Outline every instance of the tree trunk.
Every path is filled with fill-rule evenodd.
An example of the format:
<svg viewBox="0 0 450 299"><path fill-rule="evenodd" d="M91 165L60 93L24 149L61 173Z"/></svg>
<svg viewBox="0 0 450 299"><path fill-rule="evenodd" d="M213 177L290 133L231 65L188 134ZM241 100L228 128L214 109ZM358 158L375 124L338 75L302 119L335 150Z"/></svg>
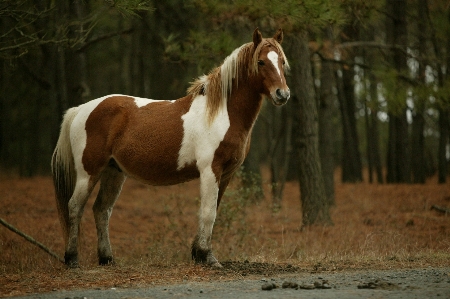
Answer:
<svg viewBox="0 0 450 299"><path fill-rule="evenodd" d="M439 133L440 131L438 150L438 182L442 184L446 182L448 171L447 148L449 142L449 138L450 114L450 109L448 105L449 100L450 96L447 94L445 99L441 99L442 105L439 109ZM446 71L444 76L443 71L444 67L440 66L438 71L440 87L443 87L444 81L450 79L449 69L450 71L450 29L446 29L448 30L447 38L446 51L447 52ZM433 38L432 38L434 46L436 56L441 57L440 48L437 42L435 37L435 33L433 32ZM450 22L450 9L447 12L448 21Z"/></svg>
<svg viewBox="0 0 450 299"><path fill-rule="evenodd" d="M345 65L342 69L342 78L337 77L338 83L338 96L342 118L342 129L343 133L342 144L342 182L358 182L362 181L362 164L359 149L359 143L356 124L356 114L354 83L354 67ZM350 41L356 40L358 33L357 29L353 25L348 25L344 31L345 37ZM346 59L350 61L354 61L354 55L353 50L349 49L346 53Z"/></svg>
<svg viewBox="0 0 450 299"><path fill-rule="evenodd" d="M141 19L137 19L133 21L135 30L132 34L132 42L131 49L132 53L131 58L131 78L133 78L132 83L132 95L140 97L145 97L145 86L144 77L145 79L144 71L145 67L144 62L144 54L145 36L144 25L145 21Z"/></svg>
<svg viewBox="0 0 450 299"><path fill-rule="evenodd" d="M332 121L336 111L334 104L336 100L336 97L333 91L335 85L334 66L332 62L326 61L322 61L321 66L319 109L319 151L325 189L325 192L329 205L335 205L334 190L334 151L336 131L335 125ZM331 28L327 28L324 34L326 39L331 45L328 52L333 53L332 48L333 38ZM326 57L331 59L334 57Z"/></svg>
<svg viewBox="0 0 450 299"><path fill-rule="evenodd" d="M406 103L403 109L394 109L390 108L389 114L389 128L387 164L387 183L408 183L411 181L410 174L410 166L408 124L406 115ZM405 12L407 7L406 0L388 0L386 3L387 16L386 23L386 34L387 44L400 46L402 49L396 48L392 50L391 63L395 68L398 74L405 72L407 67L405 54L407 42L407 37L406 16ZM406 102L406 92L404 96Z"/></svg>
<svg viewBox="0 0 450 299"><path fill-rule="evenodd" d="M418 94L415 99L413 115L413 119L411 137L411 167L413 183L425 183L426 175L425 152L425 144L424 131L425 123L424 114L425 110L426 96ZM418 0L417 7L418 18L417 22L418 48L418 53L419 57L426 57L427 47L426 49L428 31L427 24L427 0ZM424 60L419 61L418 79L424 86L426 83L426 76L425 72L428 62Z"/></svg>
<svg viewBox="0 0 450 299"><path fill-rule="evenodd" d="M447 145L449 141L449 124L450 126L449 117L449 111L446 107L439 109L439 132L440 132L438 148L438 182L442 184L446 182L447 172L448 174L447 157Z"/></svg>
<svg viewBox="0 0 450 299"><path fill-rule="evenodd" d="M366 91L366 97L364 101L365 111L366 133L367 153L366 151L369 173L369 182L374 183L374 173L376 174L377 182L379 183L383 183L383 179L382 166L380 154L380 146L379 141L380 139L378 126L379 124L378 114L379 108L378 93L377 88L378 80L372 69L375 68L378 62L378 58L375 52L369 49L362 49L362 55L365 63L371 67L364 70L364 81L369 83L364 84ZM363 30L363 37L366 41L373 42L375 39L375 29L371 26Z"/></svg>
<svg viewBox="0 0 450 299"><path fill-rule="evenodd" d="M329 211L330 207L329 203L326 197L318 147L318 115L314 92L313 80L311 70L310 55L308 45L308 34L305 32L297 36L292 38L289 57L296 57L297 59L292 67L292 78L291 87L298 103L297 117L299 122L297 130L298 134L296 142L297 153L299 156L299 179L301 195L302 211L302 227L317 224L331 224L331 219Z"/></svg>
<svg viewBox="0 0 450 299"><path fill-rule="evenodd" d="M370 82L370 91L372 103L370 118L371 119L369 132L370 136L369 138L370 142L369 141L373 165L375 169L378 183L383 183L384 181L383 177L382 166L379 141L380 137L378 125L379 125L378 112L378 101L377 84L377 80L371 71L369 74Z"/></svg>
<svg viewBox="0 0 450 299"><path fill-rule="evenodd" d="M77 50L70 48L65 50L65 55L66 83L65 81L68 101L70 107L77 106L87 101L90 95L90 89L87 82L87 55L85 51L78 52L74 51ZM68 14L71 19L76 20L79 24L70 27L69 37L77 40L81 40L85 29L83 24L83 20L86 16L87 4L80 0L70 1L68 8ZM84 42L80 42L80 46L82 46Z"/></svg>

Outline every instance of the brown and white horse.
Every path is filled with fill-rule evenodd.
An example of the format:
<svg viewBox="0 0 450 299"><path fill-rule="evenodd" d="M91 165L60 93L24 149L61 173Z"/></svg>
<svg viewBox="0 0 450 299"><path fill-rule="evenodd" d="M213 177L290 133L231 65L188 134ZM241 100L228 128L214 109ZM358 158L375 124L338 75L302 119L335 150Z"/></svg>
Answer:
<svg viewBox="0 0 450 299"><path fill-rule="evenodd" d="M217 209L223 194L233 174L243 162L249 150L251 131L261 107L264 94L277 106L285 104L291 95L285 79L284 71L289 65L280 45L284 35L280 28L273 38L263 38L258 28L253 32L253 42L245 44L233 51L220 66L193 82L186 96L174 101L159 101L122 95L109 95L70 109L65 114L59 138L52 159L52 170L59 215L65 238L65 263L70 267L78 267L78 256L77 247L80 222L86 202L96 183L100 180L100 189L93 207L98 239L98 254L99 264L108 264L113 262L108 226L113 206L119 195L125 179L129 176L151 185L170 185L200 178L200 203L198 231L192 245L192 257L195 261L221 267L212 253L211 237Z"/></svg>

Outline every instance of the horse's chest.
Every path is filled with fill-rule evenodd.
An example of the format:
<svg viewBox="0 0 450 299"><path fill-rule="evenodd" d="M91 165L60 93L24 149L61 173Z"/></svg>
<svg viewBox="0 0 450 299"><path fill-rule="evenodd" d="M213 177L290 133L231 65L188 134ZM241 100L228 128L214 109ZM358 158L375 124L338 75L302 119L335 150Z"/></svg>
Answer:
<svg viewBox="0 0 450 299"><path fill-rule="evenodd" d="M206 96L198 96L193 102L188 112L182 116L183 124L183 137L178 158L178 169L181 169L190 164L196 163L198 169L201 170L211 165L216 151L223 140L230 126L230 123L226 107L220 111L211 123L208 122L206 110Z"/></svg>

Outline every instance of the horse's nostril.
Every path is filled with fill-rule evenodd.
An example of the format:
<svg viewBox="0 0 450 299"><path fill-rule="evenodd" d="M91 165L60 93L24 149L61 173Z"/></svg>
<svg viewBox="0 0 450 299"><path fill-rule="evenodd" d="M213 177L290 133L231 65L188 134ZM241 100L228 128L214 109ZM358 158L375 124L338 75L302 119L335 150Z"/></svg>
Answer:
<svg viewBox="0 0 450 299"><path fill-rule="evenodd" d="M279 98L279 99L284 97L281 90L279 88L278 90L277 88L276 93L277 98Z"/></svg>
<svg viewBox="0 0 450 299"><path fill-rule="evenodd" d="M275 93L275 94L277 98L277 99L282 100L288 100L290 97L290 93L289 89L287 90L277 89Z"/></svg>

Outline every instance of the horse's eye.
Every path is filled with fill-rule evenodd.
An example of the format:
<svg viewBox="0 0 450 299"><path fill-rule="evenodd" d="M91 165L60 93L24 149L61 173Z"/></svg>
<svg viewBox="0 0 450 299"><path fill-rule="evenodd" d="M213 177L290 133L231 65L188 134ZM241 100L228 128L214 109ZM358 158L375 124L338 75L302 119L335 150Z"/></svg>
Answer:
<svg viewBox="0 0 450 299"><path fill-rule="evenodd" d="M264 61L260 60L258 60L258 65L262 66L265 65Z"/></svg>

